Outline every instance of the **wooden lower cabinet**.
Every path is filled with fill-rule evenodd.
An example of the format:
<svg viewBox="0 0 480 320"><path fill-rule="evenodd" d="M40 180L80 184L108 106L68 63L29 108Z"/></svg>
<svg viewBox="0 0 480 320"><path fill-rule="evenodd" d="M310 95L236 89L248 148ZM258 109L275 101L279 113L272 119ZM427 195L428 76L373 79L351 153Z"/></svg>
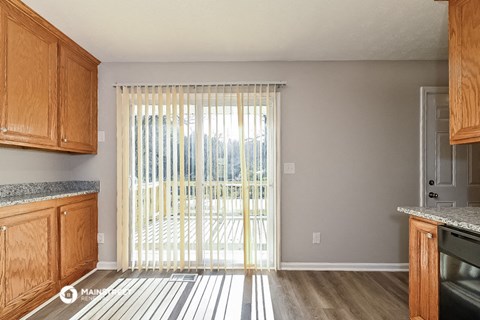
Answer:
<svg viewBox="0 0 480 320"><path fill-rule="evenodd" d="M97 231L97 201L94 199L88 200L63 206L59 209L60 217L59 221L60 229L60 281L62 286L69 284L73 282L84 274L95 268L97 261L97 243L96 239Z"/></svg>
<svg viewBox="0 0 480 320"><path fill-rule="evenodd" d="M22 312L22 310L33 308L54 295L57 288L57 258L56 241L57 233L56 208L48 208L42 210L24 213L0 220L1 231L0 240L1 253L0 262L1 269L0 314L2 319L13 319L15 315Z"/></svg>
<svg viewBox="0 0 480 320"><path fill-rule="evenodd" d="M409 297L410 319L421 320L438 320L439 316L439 260L437 223L427 220L410 217L409 228L410 232L409 239Z"/></svg>
<svg viewBox="0 0 480 320"><path fill-rule="evenodd" d="M95 268L98 261L96 240L97 224L97 195L94 194L0 208L0 320L7 319L17 319L29 312L57 293L66 284L72 283L82 276ZM67 216L62 213L68 211Z"/></svg>

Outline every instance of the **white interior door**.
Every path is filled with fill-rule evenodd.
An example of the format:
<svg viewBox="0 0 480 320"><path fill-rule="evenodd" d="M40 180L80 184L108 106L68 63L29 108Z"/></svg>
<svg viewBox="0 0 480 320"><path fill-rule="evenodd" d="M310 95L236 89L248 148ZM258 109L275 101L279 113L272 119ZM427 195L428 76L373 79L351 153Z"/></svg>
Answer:
<svg viewBox="0 0 480 320"><path fill-rule="evenodd" d="M422 194L421 199L422 205L429 207L455 207L480 206L480 144L457 145L451 146L449 140L449 104L448 87L424 87L422 91L422 101L423 151L421 183Z"/></svg>

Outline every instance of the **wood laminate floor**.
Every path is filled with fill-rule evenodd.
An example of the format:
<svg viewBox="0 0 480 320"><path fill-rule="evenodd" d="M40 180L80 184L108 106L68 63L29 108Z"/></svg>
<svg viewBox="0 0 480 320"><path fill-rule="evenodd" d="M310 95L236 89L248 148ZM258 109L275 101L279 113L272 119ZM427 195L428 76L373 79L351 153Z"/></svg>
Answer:
<svg viewBox="0 0 480 320"><path fill-rule="evenodd" d="M122 273L111 271L97 271L74 287L81 293L81 289L130 289L129 294L114 296L110 299L100 298L93 302L95 295L81 295L73 304L67 305L58 298L28 319L46 319L142 319L246 319L303 319L368 320L385 319L397 320L408 319L408 273L396 272L349 272L301 271L257 272L246 274L242 271L215 272L199 270L196 282L168 282L166 278L170 277L171 273L155 271L129 271Z"/></svg>

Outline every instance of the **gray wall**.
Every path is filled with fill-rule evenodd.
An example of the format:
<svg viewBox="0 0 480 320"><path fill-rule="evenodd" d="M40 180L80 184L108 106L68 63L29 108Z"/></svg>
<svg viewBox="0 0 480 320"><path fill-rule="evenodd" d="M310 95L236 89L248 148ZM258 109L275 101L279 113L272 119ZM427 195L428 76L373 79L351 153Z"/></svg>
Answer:
<svg viewBox="0 0 480 320"><path fill-rule="evenodd" d="M0 149L0 184L53 181L72 180L75 172L75 167L76 163L74 155L35 150L31 149L9 148L1 146Z"/></svg>
<svg viewBox="0 0 480 320"><path fill-rule="evenodd" d="M446 86L448 82L447 62L409 61L391 62L270 62L248 63L106 63L101 65L99 75L99 130L106 130L106 143L99 143L99 154L95 156L77 156L50 154L34 151L0 149L0 182L15 182L67 179L101 179L99 230L105 233L105 244L100 245L100 261L114 261L116 252L116 185L115 96L112 83L145 83L285 80L289 83L282 91L282 162L296 162L296 175L282 175L282 262L338 262L395 263L408 261L408 232L407 217L396 212L397 205L418 205L419 145L419 86ZM311 245L313 231L322 232L322 244Z"/></svg>

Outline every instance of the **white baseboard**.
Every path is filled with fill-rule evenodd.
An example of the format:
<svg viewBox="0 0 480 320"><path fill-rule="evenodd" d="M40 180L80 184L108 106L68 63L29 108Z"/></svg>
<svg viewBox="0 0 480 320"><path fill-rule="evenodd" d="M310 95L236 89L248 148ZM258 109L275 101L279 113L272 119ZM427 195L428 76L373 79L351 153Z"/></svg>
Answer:
<svg viewBox="0 0 480 320"><path fill-rule="evenodd" d="M99 261L97 264L97 269L100 270L117 270L117 262L115 261Z"/></svg>
<svg viewBox="0 0 480 320"><path fill-rule="evenodd" d="M324 271L375 271L398 272L407 272L409 269L409 263L324 263L282 262L280 265L280 270L301 270Z"/></svg>
<svg viewBox="0 0 480 320"><path fill-rule="evenodd" d="M47 305L59 297L59 293L58 293L52 297L36 308L21 318L20 320L26 320ZM75 286L76 285L88 277L92 274L98 270L96 269L93 270L86 274L82 277L71 284L71 286Z"/></svg>

